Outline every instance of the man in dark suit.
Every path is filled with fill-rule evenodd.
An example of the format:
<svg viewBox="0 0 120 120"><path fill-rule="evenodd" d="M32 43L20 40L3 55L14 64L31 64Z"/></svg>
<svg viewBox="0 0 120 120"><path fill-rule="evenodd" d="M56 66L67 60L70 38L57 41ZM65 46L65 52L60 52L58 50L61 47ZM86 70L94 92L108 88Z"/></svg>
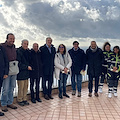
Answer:
<svg viewBox="0 0 120 120"><path fill-rule="evenodd" d="M52 40L49 36L47 39L46 37L46 43L45 45L40 47L41 54L42 58L43 68L43 79L42 83L43 89L44 97L46 100L53 99L52 95L51 97L52 87L53 79L54 65L54 61L56 50L54 46L52 44ZM46 88L46 83L48 80L48 84Z"/></svg>

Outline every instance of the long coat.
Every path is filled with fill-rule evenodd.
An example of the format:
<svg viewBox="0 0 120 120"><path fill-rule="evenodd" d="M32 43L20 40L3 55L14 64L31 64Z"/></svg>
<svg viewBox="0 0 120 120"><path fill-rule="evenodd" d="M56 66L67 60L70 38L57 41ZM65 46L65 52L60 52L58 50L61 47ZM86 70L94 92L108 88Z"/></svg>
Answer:
<svg viewBox="0 0 120 120"><path fill-rule="evenodd" d="M52 75L54 70L54 61L56 50L54 46L52 44L51 49L51 54L49 51L46 45L45 43L45 45L40 47L41 54L42 58L43 68L43 75Z"/></svg>
<svg viewBox="0 0 120 120"><path fill-rule="evenodd" d="M86 56L83 50L79 48L78 48L77 52L76 50L75 52L73 48L68 51L71 57L72 61L72 65L71 70L72 70L72 74L80 74L81 69L82 70L85 70L86 66Z"/></svg>
<svg viewBox="0 0 120 120"><path fill-rule="evenodd" d="M17 53L17 59L19 63L18 62L19 72L17 76L17 80L27 80L29 77L29 73L28 66L30 66L30 58L31 60L30 55L30 51L28 50L24 50L22 47L18 48Z"/></svg>
<svg viewBox="0 0 120 120"><path fill-rule="evenodd" d="M30 78L36 79L37 78L42 77L43 73L43 66L42 62L41 53L39 50L36 52L32 49L30 52L31 59L30 62L30 66L32 67L32 71L30 71Z"/></svg>
<svg viewBox="0 0 120 120"><path fill-rule="evenodd" d="M100 76L102 72L102 64L104 60L103 53L101 49L99 48L97 48L96 52L92 52L92 49L91 51L90 46L86 51L86 55L88 67L88 72L87 70L88 75L92 75L93 77Z"/></svg>
<svg viewBox="0 0 120 120"><path fill-rule="evenodd" d="M8 60L5 49L0 45L0 77L3 77L3 75L8 75L9 69L9 64Z"/></svg>
<svg viewBox="0 0 120 120"><path fill-rule="evenodd" d="M66 53L64 56L65 60L65 64L62 56L60 53L56 53L55 58L55 78L58 80L60 80L59 75L60 77L60 73L63 69L64 70L65 67L67 67L70 71L71 74L71 69L70 69L72 64L72 60L69 54L70 53Z"/></svg>

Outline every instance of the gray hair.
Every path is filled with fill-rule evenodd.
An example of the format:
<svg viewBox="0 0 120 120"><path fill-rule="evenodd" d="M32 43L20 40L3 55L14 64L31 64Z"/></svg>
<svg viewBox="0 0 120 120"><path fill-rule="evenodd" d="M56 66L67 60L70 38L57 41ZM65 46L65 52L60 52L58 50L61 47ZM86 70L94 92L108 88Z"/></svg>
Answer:
<svg viewBox="0 0 120 120"><path fill-rule="evenodd" d="M22 45L26 40L29 44L29 41L26 39L23 39L22 41Z"/></svg>
<svg viewBox="0 0 120 120"><path fill-rule="evenodd" d="M46 40L47 42L47 39L51 39L52 41L52 38L51 37L47 37Z"/></svg>

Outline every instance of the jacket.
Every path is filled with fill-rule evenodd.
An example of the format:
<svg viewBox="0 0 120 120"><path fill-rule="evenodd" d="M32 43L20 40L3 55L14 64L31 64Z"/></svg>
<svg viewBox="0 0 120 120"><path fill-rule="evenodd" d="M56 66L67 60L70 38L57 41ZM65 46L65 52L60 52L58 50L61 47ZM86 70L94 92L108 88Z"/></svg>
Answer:
<svg viewBox="0 0 120 120"><path fill-rule="evenodd" d="M77 51L73 50L75 49L73 48L68 51L71 57L72 61L72 67L71 68L72 74L80 74L81 69L82 70L85 70L86 66L86 56L83 50L79 48L78 49Z"/></svg>
<svg viewBox="0 0 120 120"><path fill-rule="evenodd" d="M28 66L30 66L30 58L31 60L30 55L30 51L28 50L24 50L22 47L18 48L17 53L17 59L19 63L18 62L19 72L17 76L17 80L27 80L29 77L29 73Z"/></svg>
<svg viewBox="0 0 120 120"><path fill-rule="evenodd" d="M63 57L61 53L56 53L55 58L55 62L54 60L55 66L55 78L58 80L60 80L59 75L60 77L60 71L61 73L63 69L64 70L65 67L69 69L69 70L71 74L71 69L70 69L72 65L72 60L69 54L70 53L66 53L64 56L65 61L64 59L63 61Z"/></svg>

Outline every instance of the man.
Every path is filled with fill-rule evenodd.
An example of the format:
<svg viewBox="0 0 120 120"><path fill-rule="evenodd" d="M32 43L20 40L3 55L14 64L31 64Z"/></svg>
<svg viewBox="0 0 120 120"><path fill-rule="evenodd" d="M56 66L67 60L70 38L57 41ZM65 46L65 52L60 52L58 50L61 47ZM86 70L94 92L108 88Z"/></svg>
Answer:
<svg viewBox="0 0 120 120"><path fill-rule="evenodd" d="M36 103L36 99L38 102L42 102L39 96L39 91L40 77L44 76L43 75L42 71L43 72L42 68L43 69L42 61L41 57L41 53L39 49L37 48L39 47L37 43L35 43L34 42L33 47L31 50L31 57L30 64L32 68L32 71L30 73L30 83L31 97L31 101L32 103ZM36 97L35 99L34 92L34 83L36 83L36 87L35 85L36 91Z"/></svg>
<svg viewBox="0 0 120 120"><path fill-rule="evenodd" d="M22 45L19 49L18 47L17 54L17 59L19 62L18 67L19 65L19 74L17 75L18 91L18 95L17 99L18 103L20 106L29 105L29 102L27 102L27 97L28 85L29 71L33 70L32 69L30 65L30 53L28 49L28 40L24 39L23 41L22 39Z"/></svg>
<svg viewBox="0 0 120 120"><path fill-rule="evenodd" d="M40 50L42 55L43 69L43 83L42 81L43 89L44 97L46 100L53 99L53 97L51 95L52 89L53 77L54 65L54 61L56 50L54 46L52 44L52 40L49 36L47 39L46 37L46 44L44 46L40 47ZM48 80L48 88L46 87L46 83Z"/></svg>
<svg viewBox="0 0 120 120"><path fill-rule="evenodd" d="M72 61L72 68L71 66L72 74L71 78L72 86L72 91L73 89L72 95L75 95L76 93L76 85L75 78L76 76L77 82L78 96L79 97L81 97L81 91L82 77L81 71L85 71L86 63L85 58L85 54L83 50L79 48L79 42L75 41L73 43L73 48L69 50L69 53L71 57Z"/></svg>
<svg viewBox="0 0 120 120"><path fill-rule="evenodd" d="M103 55L102 50L97 46L95 41L92 41L90 46L87 50L86 53L88 68L89 86L88 84L89 92L88 96L90 97L92 96L93 82L93 78L95 78L95 91L94 95L97 97L99 96L98 94L98 90L99 78L101 74L102 70Z"/></svg>
<svg viewBox="0 0 120 120"><path fill-rule="evenodd" d="M4 49L0 44L0 94L1 92L1 91L3 79L6 79L8 76L9 66L8 61L5 50ZM0 116L3 116L5 114L1 112L0 111Z"/></svg>
<svg viewBox="0 0 120 120"><path fill-rule="evenodd" d="M14 89L16 86L16 81L17 73L10 74L10 68L9 68L9 72L8 77L6 77L3 81L2 88L3 86L1 100L1 104L2 108L1 106L2 111L6 112L8 111L7 107L11 108L12 109L17 109L17 107L13 105L13 93ZM17 65L16 62L16 49L14 44L15 40L15 38L14 34L10 33L9 33L6 38L6 42L2 44L2 45L6 52L9 63L9 67L11 63L13 62L15 67Z"/></svg>

